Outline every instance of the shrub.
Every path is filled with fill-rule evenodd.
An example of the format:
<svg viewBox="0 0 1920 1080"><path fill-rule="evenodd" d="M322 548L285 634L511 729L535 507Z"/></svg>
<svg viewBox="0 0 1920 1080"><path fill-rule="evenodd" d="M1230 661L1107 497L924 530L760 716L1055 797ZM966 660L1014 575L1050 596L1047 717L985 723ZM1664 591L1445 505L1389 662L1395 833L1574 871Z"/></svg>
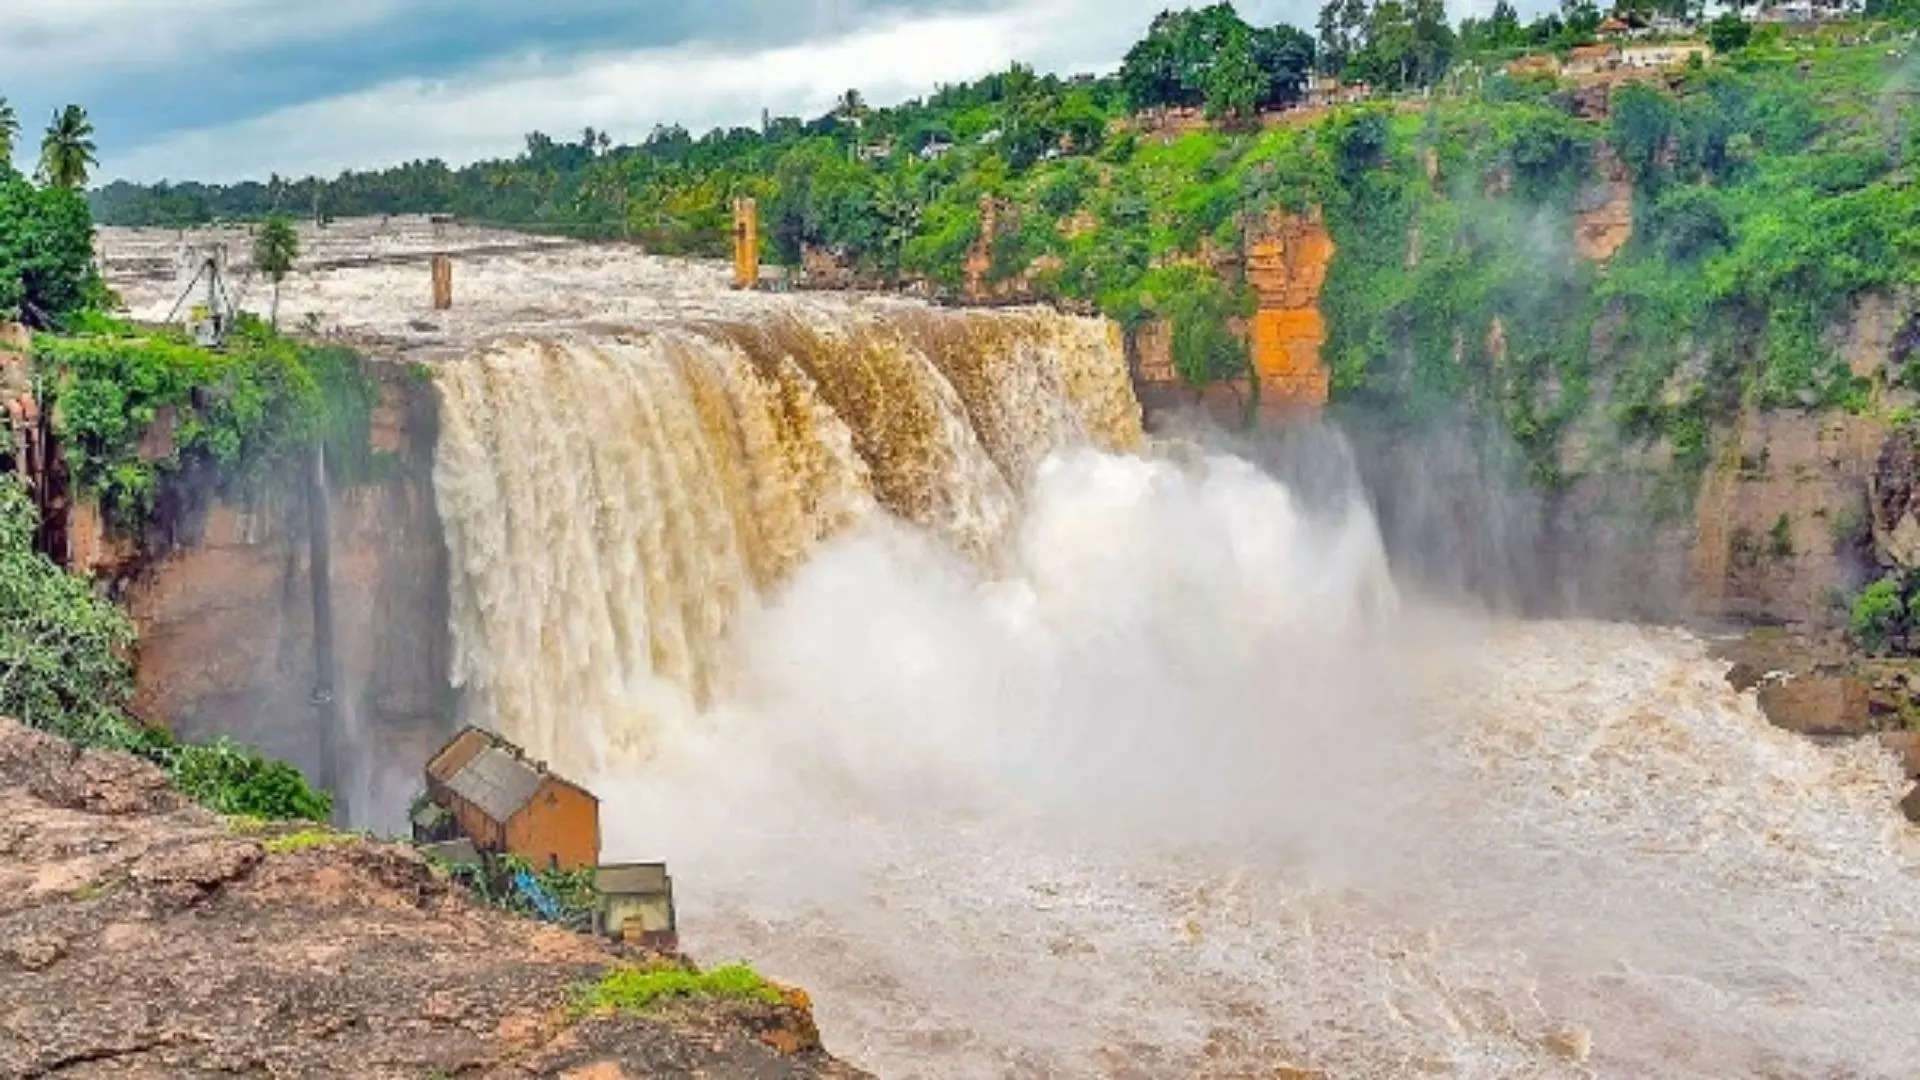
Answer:
<svg viewBox="0 0 1920 1080"><path fill-rule="evenodd" d="M58 405L59 432L77 487L97 498L115 523L135 528L151 510L163 477L198 466L208 468L224 488L233 488L263 477L317 439L325 439L335 474L347 479L371 465L366 438L376 391L357 356L349 350L310 347L279 335L258 320L244 316L224 350L214 351L192 344L176 331L146 331L94 317L81 322L83 332L69 337L43 335L35 339L35 367ZM139 452L142 436L164 408L177 411L174 444L168 457L149 463Z"/></svg>
<svg viewBox="0 0 1920 1080"><path fill-rule="evenodd" d="M271 819L305 819L324 821L331 815L332 803L330 796L312 789L298 770L283 762L270 760L223 737L207 744L177 744L160 754L170 764L175 784L185 794L219 813Z"/></svg>
<svg viewBox="0 0 1920 1080"><path fill-rule="evenodd" d="M582 932L590 928L600 902L593 867L565 870L536 867L522 856L483 854L478 864L441 863L446 873L483 902L520 915L545 919ZM530 895L523 881L530 881L538 896Z"/></svg>
<svg viewBox="0 0 1920 1080"><path fill-rule="evenodd" d="M1896 635L1902 628L1906 611L1902 596L1902 584L1896 575L1888 575L1869 585L1856 596L1851 606L1850 629L1853 638L1860 647L1874 654L1884 654Z"/></svg>
<svg viewBox="0 0 1920 1080"><path fill-rule="evenodd" d="M33 547L39 521L37 509L17 477L0 475L0 712L90 746L115 742L128 734L124 710L132 695L132 677L125 657L134 640L134 624L117 606L97 595L87 580L64 572Z"/></svg>
<svg viewBox="0 0 1920 1080"><path fill-rule="evenodd" d="M1788 558L1794 555L1791 532L1791 522L1788 514L1782 512L1769 531L1769 553L1776 558Z"/></svg>
<svg viewBox="0 0 1920 1080"><path fill-rule="evenodd" d="M263 849L270 854L292 854L350 844L359 841L359 836L353 833L314 828L295 831L270 837L263 842Z"/></svg>
<svg viewBox="0 0 1920 1080"><path fill-rule="evenodd" d="M573 1001L576 1013L607 1011L643 1011L665 1000L697 998L779 1004L783 1000L781 992L748 966L735 964L724 966L705 972L669 965L618 968L608 972L595 982L574 988Z"/></svg>

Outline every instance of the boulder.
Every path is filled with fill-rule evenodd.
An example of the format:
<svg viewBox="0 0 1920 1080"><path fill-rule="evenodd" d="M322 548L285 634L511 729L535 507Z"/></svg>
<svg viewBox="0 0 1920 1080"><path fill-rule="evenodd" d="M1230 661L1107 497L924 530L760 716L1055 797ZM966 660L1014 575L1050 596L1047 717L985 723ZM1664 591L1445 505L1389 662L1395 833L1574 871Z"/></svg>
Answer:
<svg viewBox="0 0 1920 1080"><path fill-rule="evenodd" d="M1912 731L1883 733L1880 737L1882 744L1901 761L1904 775L1909 779L1920 780L1920 732Z"/></svg>
<svg viewBox="0 0 1920 1080"><path fill-rule="evenodd" d="M1920 783L1916 785L1903 800L1900 805L1903 812L1910 821L1920 825Z"/></svg>
<svg viewBox="0 0 1920 1080"><path fill-rule="evenodd" d="M1864 680L1850 676L1815 673L1803 673L1780 679L1769 679L1762 682L1758 691L1758 701L1769 720L1779 727L1802 734L1830 736L1867 734L1873 730L1874 722L1870 705L1870 687Z"/></svg>

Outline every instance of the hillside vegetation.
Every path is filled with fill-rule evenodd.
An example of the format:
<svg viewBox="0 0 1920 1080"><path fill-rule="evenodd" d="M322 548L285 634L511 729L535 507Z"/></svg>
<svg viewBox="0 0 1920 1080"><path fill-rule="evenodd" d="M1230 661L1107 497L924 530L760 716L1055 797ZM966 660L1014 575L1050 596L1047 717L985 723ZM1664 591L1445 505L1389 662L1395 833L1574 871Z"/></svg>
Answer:
<svg viewBox="0 0 1920 1080"><path fill-rule="evenodd" d="M759 198L771 257L794 263L807 249L827 253L866 280L959 292L969 251L989 252L988 284L1017 283L1016 294L1093 306L1130 326L1155 315L1173 317L1177 368L1195 383L1241 373L1245 353L1209 330L1251 306L1230 259L1270 212L1322 213L1339 247L1323 301L1336 399L1408 418L1461 407L1499 421L1551 483L1556 435L1587 404L1600 362L1610 365L1610 409L1622 435L1666 434L1685 461L1704 461L1707 416L1750 397L1766 405L1864 407L1868 389L1838 365L1821 332L1854 295L1910 277L1920 196L1910 181L1914 126L1904 42L1895 23L1838 23L1791 36L1769 26L1737 51L1654 84L1616 87L1608 117L1584 116L1571 84L1502 72L1503 58L1590 41L1600 12L1581 4L1523 26L1503 3L1490 18L1448 27L1437 4L1329 4L1315 33L1248 26L1226 5L1160 16L1114 76L1061 78L1019 67L891 108L868 108L853 90L827 116L694 136L663 126L637 146L612 147L602 132L568 144L534 133L521 157L453 170L438 161L296 183L102 189L93 200L104 221L181 223L316 203L327 213L431 211L636 238L662 252L721 254L734 196ZM1634 240L1602 274L1568 244L1577 198L1606 141L1634 180ZM1257 111L1297 103L1315 72L1333 72L1402 93L1256 124ZM1215 118L1204 130L1161 136L1150 122L1160 109L1189 107ZM1607 358L1591 356L1592 325L1602 315L1620 322ZM1487 319L1498 315L1505 340L1490 348ZM991 237L983 237L985 200L997 206ZM1676 387L1676 370L1705 365Z"/></svg>

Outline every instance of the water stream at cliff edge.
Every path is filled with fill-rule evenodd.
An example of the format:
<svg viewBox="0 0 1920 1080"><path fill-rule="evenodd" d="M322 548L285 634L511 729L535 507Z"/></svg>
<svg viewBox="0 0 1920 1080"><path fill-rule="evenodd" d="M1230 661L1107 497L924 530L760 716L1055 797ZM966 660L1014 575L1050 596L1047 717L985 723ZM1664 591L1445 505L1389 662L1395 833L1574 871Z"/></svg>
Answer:
<svg viewBox="0 0 1920 1080"><path fill-rule="evenodd" d="M880 314L763 328L719 326L498 346L442 373L447 417L436 477L454 559L456 669L476 713L599 790L610 858L666 858L676 876L683 944L707 963L739 958L810 989L830 1048L888 1077L1264 1075L1287 1063L1346 1076L1901 1076L1920 1058L1920 844L1895 816L1896 770L1873 746L1818 747L1770 727L1686 633L1616 624L1502 622L1438 609L1398 593L1362 499L1306 506L1282 485L1233 457L1141 451L1117 347L1096 323L1034 314Z"/></svg>

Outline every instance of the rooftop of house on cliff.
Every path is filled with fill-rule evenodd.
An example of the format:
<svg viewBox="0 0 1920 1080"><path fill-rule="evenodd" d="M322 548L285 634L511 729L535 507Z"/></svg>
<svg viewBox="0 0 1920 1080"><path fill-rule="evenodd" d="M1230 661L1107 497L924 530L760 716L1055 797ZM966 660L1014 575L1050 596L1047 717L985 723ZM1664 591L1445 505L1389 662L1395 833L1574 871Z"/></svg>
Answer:
<svg viewBox="0 0 1920 1080"><path fill-rule="evenodd" d="M908 303L897 298L834 293L734 292L727 262L648 256L635 247L612 243L588 243L433 221L426 215L337 220L324 228L300 225L302 255L281 289L279 315L281 326L345 338L426 359L504 335L577 326L625 327L702 318L731 319L777 310L803 317L809 312L863 305ZM251 273L248 225L186 229L101 227L95 247L107 278L133 318L160 322L175 310L209 247L223 246L230 286L242 309L265 311L270 284ZM433 309L431 264L434 253L448 253L454 262L452 309Z"/></svg>

